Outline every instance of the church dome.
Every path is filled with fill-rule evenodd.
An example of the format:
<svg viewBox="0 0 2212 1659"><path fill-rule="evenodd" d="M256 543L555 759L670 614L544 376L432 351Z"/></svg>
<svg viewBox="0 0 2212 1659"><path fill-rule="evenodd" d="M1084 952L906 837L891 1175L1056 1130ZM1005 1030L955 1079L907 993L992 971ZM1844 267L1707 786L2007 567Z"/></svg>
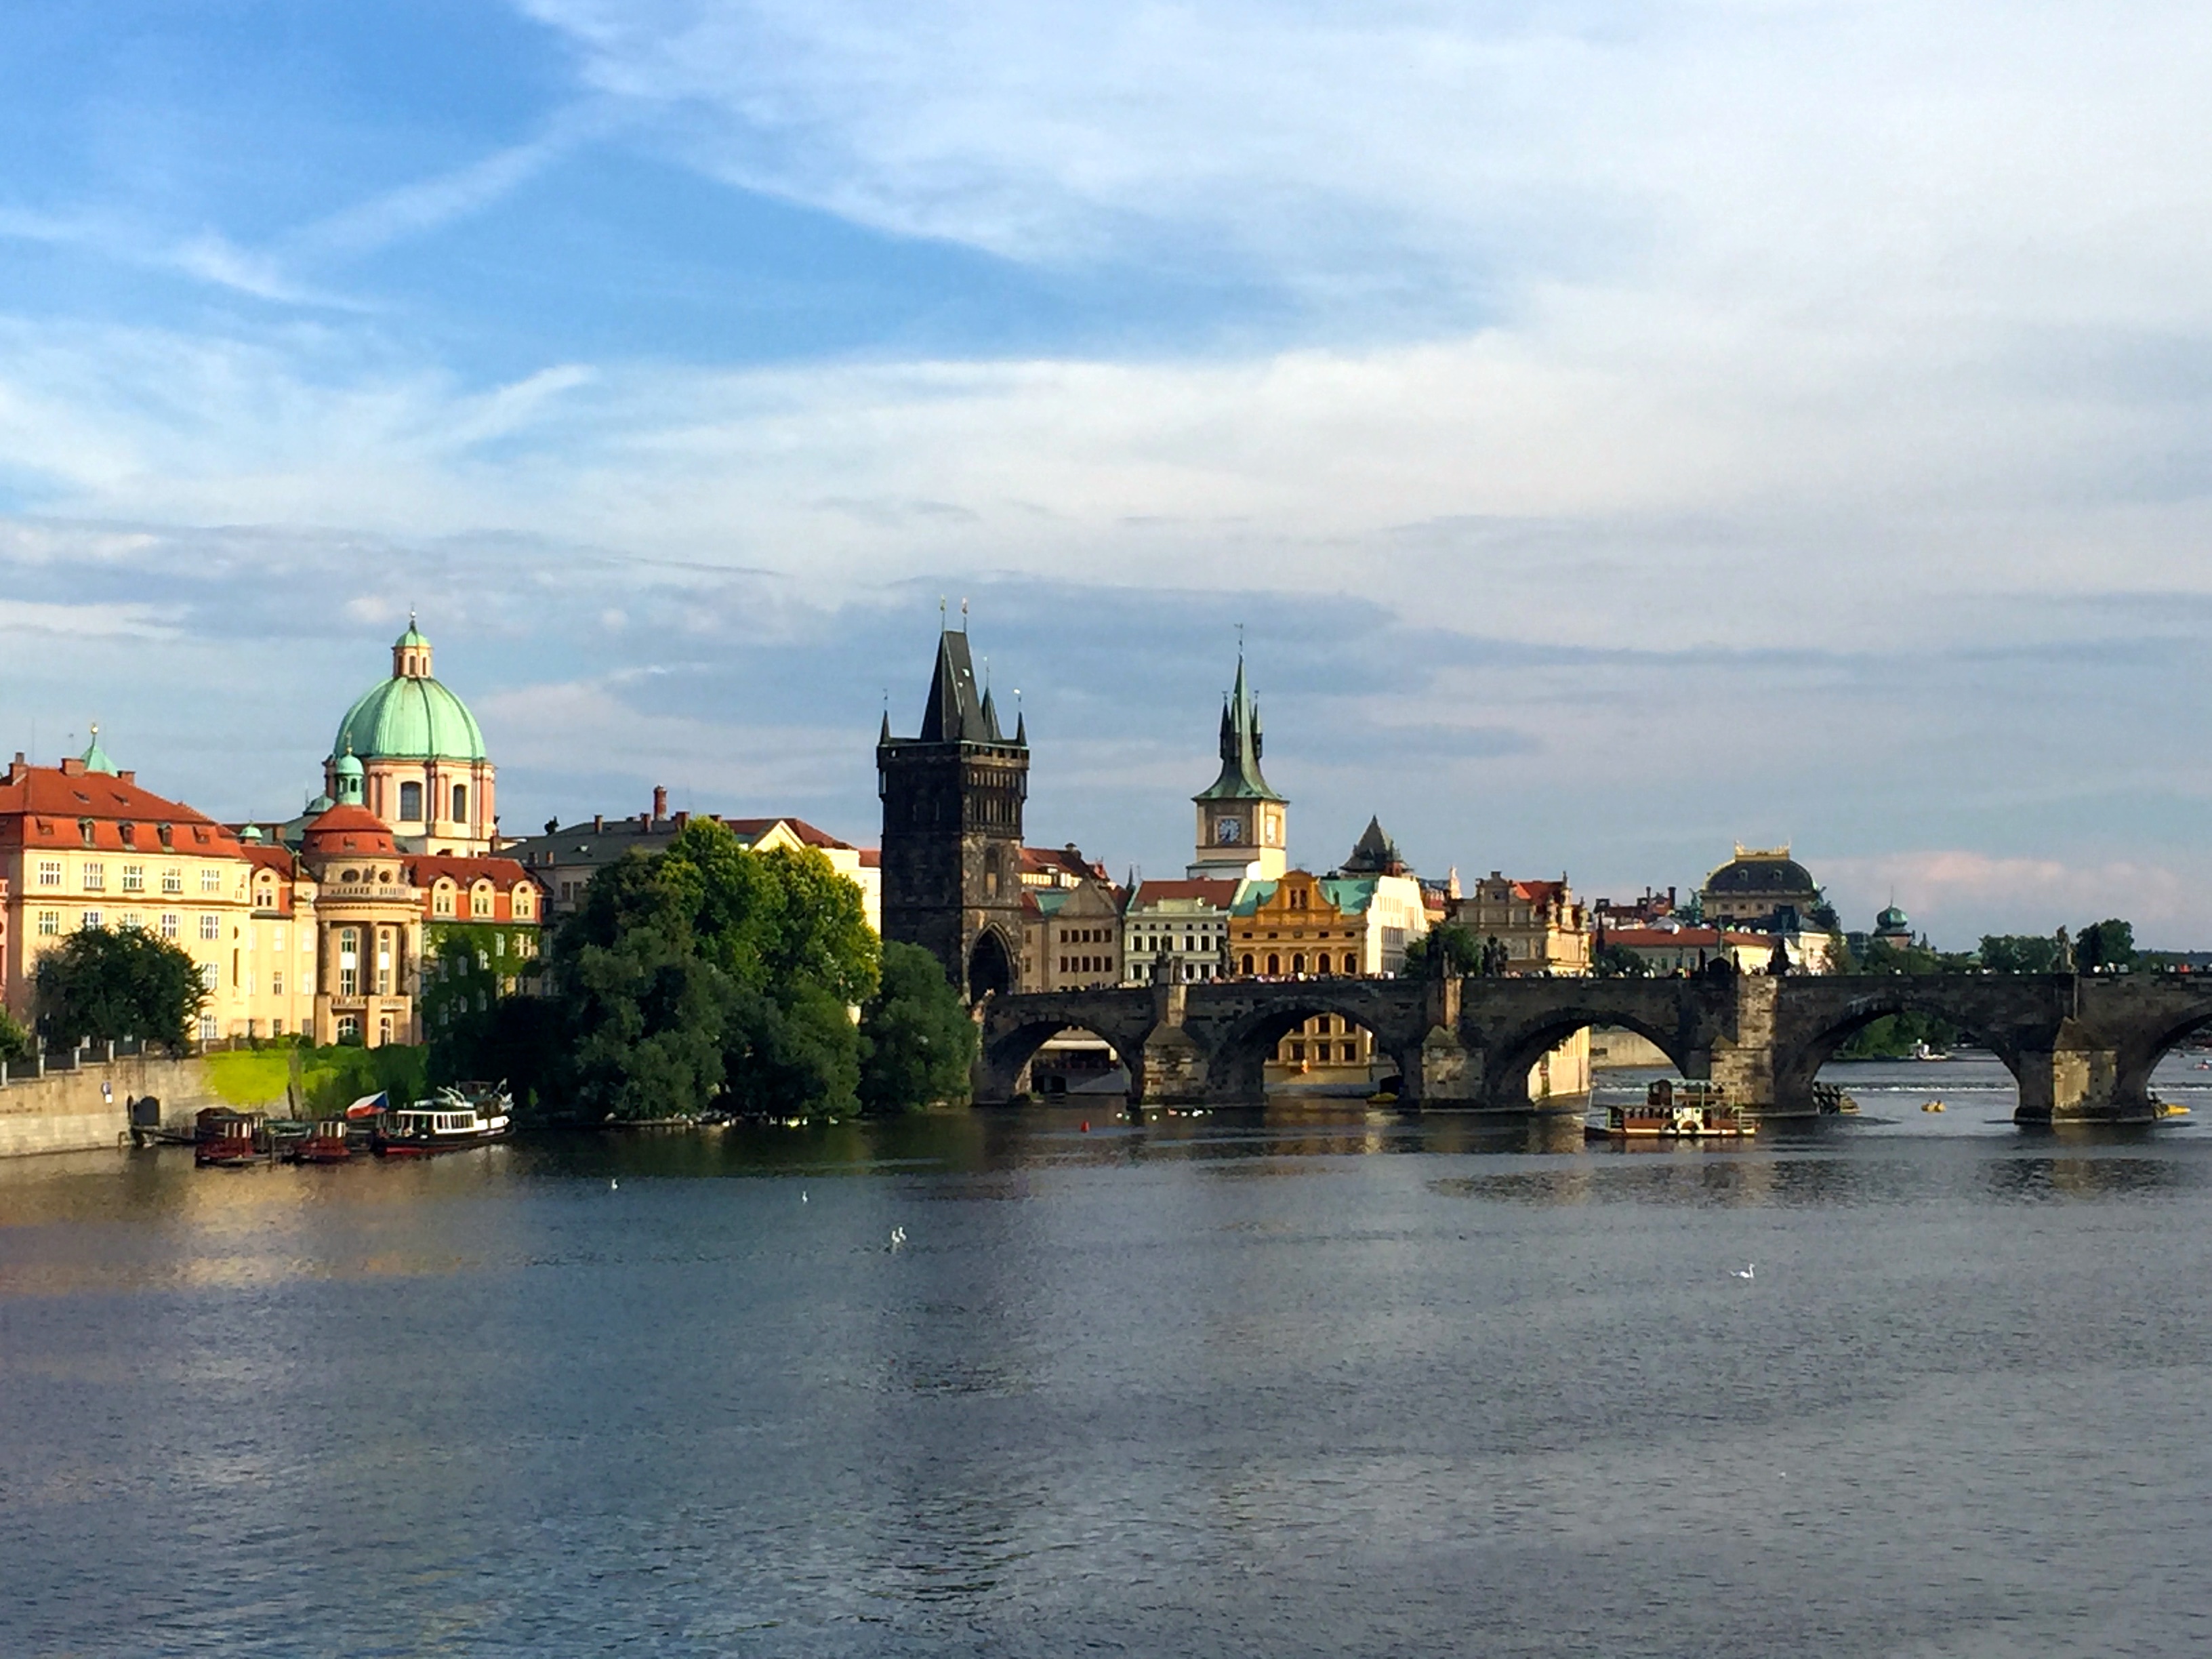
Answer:
<svg viewBox="0 0 2212 1659"><path fill-rule="evenodd" d="M445 759L479 762L488 759L481 730L463 701L430 674L430 645L411 621L407 630L394 644L392 676L364 693L345 713L330 752L365 758Z"/></svg>
<svg viewBox="0 0 2212 1659"><path fill-rule="evenodd" d="M1910 932L1910 921L1906 914L1893 903L1878 913L1876 919L1876 932L1882 933L1900 933Z"/></svg>

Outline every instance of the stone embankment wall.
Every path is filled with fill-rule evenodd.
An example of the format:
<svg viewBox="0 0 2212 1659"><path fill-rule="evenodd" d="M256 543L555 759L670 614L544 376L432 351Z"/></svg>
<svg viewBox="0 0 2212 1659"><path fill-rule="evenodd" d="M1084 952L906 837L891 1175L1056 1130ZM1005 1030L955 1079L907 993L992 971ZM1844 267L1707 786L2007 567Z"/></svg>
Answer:
<svg viewBox="0 0 2212 1659"><path fill-rule="evenodd" d="M127 1102L149 1096L160 1100L164 1127L185 1127L202 1107L224 1103L211 1084L206 1061L198 1058L173 1059L138 1056L49 1073L42 1078L16 1076L21 1066L11 1066L9 1081L0 1088L0 1157L116 1147L129 1128Z"/></svg>

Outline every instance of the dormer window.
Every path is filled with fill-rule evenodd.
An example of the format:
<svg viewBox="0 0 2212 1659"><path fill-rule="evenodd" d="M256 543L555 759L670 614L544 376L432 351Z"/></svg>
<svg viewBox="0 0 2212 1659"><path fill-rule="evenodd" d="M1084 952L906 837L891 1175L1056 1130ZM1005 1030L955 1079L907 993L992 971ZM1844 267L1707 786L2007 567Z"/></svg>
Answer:
<svg viewBox="0 0 2212 1659"><path fill-rule="evenodd" d="M96 821L90 818L82 818L78 822L82 844L88 848L96 845Z"/></svg>
<svg viewBox="0 0 2212 1659"><path fill-rule="evenodd" d="M163 822L156 826L157 839L165 848L173 845L173 825Z"/></svg>
<svg viewBox="0 0 2212 1659"><path fill-rule="evenodd" d="M118 833L123 845L127 848L135 846L136 826L133 822L125 821L118 823Z"/></svg>

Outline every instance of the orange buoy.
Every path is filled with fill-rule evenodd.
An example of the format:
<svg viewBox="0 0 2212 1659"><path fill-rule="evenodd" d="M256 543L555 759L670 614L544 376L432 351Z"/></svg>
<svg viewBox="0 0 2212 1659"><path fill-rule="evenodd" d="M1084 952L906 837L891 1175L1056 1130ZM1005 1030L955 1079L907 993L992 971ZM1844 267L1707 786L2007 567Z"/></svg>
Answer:
<svg viewBox="0 0 2212 1659"><path fill-rule="evenodd" d="M1091 1126L1088 1120L1084 1120L1081 1124L1081 1132L1087 1133L1090 1131Z"/></svg>

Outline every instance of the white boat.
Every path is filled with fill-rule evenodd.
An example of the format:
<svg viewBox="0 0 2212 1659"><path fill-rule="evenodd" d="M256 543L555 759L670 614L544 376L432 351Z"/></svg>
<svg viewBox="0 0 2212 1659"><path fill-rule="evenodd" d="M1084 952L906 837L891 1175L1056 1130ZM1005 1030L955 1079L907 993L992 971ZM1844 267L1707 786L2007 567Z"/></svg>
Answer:
<svg viewBox="0 0 2212 1659"><path fill-rule="evenodd" d="M1909 1056L1912 1060L1917 1061L1945 1061L1952 1058L1948 1053L1933 1048L1923 1040L1915 1042Z"/></svg>
<svg viewBox="0 0 2212 1659"><path fill-rule="evenodd" d="M408 1108L387 1110L380 1115L372 1140L373 1150L380 1156L418 1156L465 1149L504 1138L512 1131L511 1097L503 1086L447 1085L430 1099L417 1101Z"/></svg>

